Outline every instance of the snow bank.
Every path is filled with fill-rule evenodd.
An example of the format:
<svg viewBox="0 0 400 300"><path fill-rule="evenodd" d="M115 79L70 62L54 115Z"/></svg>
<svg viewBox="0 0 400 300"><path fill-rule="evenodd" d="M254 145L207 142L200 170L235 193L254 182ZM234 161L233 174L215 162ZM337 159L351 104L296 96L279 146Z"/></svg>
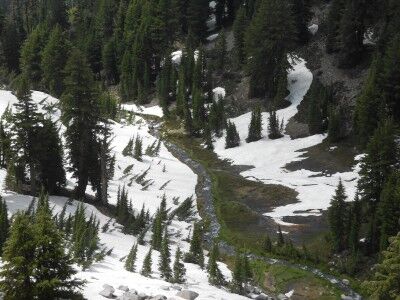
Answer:
<svg viewBox="0 0 400 300"><path fill-rule="evenodd" d="M147 107L141 106L134 104L122 104L122 109L136 113L144 115L150 115L159 117L163 117L163 112L161 107L157 105L151 107Z"/></svg>
<svg viewBox="0 0 400 300"><path fill-rule="evenodd" d="M215 101L218 101L221 97L225 99L226 91L223 87L217 87L213 89L213 96Z"/></svg>
<svg viewBox="0 0 400 300"><path fill-rule="evenodd" d="M320 214L319 210L327 208L340 177L351 200L355 193L358 175L356 169L352 172L338 173L331 176L324 176L318 173L307 170L300 170L292 172L285 169L285 165L293 161L297 161L305 159L300 157L304 152L299 150L320 144L326 136L322 134L292 140L288 135L276 140L269 140L267 126L269 117L267 112L262 114L264 139L251 143L245 142L251 117L250 112L230 120L235 123L241 139L241 146L225 150L225 136L216 140L214 144L216 153L222 158L232 160L235 164L255 166L251 169L240 174L249 179L270 184L280 184L294 189L299 193L298 198L299 202L276 208L271 212L265 214L281 224L287 224L282 221L283 216L305 215L303 216ZM288 76L288 87L290 94L287 99L293 104L289 107L277 111L277 117L284 120L284 124L297 113L297 107L307 92L313 79L312 73L307 68L303 59L292 62L293 68Z"/></svg>
<svg viewBox="0 0 400 300"><path fill-rule="evenodd" d="M308 27L309 32L313 35L315 35L318 31L319 27L320 26L316 24L312 24L312 25Z"/></svg>

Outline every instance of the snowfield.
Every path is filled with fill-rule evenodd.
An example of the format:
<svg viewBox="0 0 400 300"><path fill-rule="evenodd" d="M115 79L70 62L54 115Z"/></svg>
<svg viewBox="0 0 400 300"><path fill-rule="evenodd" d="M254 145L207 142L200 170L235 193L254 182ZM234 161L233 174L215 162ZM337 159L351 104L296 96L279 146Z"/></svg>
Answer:
<svg viewBox="0 0 400 300"><path fill-rule="evenodd" d="M188 197L195 197L195 187L197 183L197 177L188 166L182 163L169 152L162 142L159 155L154 157L143 155L143 161L138 161L132 157L122 155L122 151L132 137L140 136L143 141L143 153L147 146L159 141L149 133L149 126L142 117L136 116L131 120L121 120L121 123L113 122L111 126L114 137L112 143L112 152L116 157L114 178L109 183L109 203L116 204L118 187L125 185L134 209L140 211L143 205L153 215L159 206L163 195L167 197L167 208L172 210ZM122 227L112 219L109 230L105 233L99 232L100 242L108 249L113 249L112 254L100 262L94 264L87 270L79 270L78 277L88 281L82 292L87 299L106 299L98 294L103 288L103 284L112 285L116 290L115 295L120 296L124 292L117 289L121 284L147 295L163 295L177 299L182 299L176 296L177 291L173 289L165 290L172 285L160 279L158 268L159 251L152 251L153 271L152 278L143 277L138 273L132 273L125 270L123 258L128 254L131 248L136 241L136 237L121 233ZM180 286L184 289L189 289L200 294L197 299L248 299L242 296L232 294L228 291L211 286L208 282L207 272L196 265L185 263L187 279L187 283ZM189 244L183 240L190 236L192 223L173 220L168 229L171 241L171 258L173 262L175 252L178 246L186 253L189 248ZM7 203L10 213L26 209L31 201L32 197L17 194L4 190L4 181L6 173L5 169L0 169L0 193ZM57 104L58 100L42 92L33 92L32 97L38 104L41 111L49 111L53 120L59 122L60 112L56 106L50 110L45 108ZM2 115L7 107L17 102L15 96L9 91L0 90L0 115ZM91 205L85 203L87 216L93 213L100 222L100 227L111 219ZM149 245L143 246L139 245L135 271L140 272L143 260L150 247ZM50 203L56 214L60 211L68 199L63 197L51 196ZM145 188L133 179L137 174L142 174L148 169L145 179L152 183ZM227 280L231 280L231 273L225 264L219 263L219 267ZM78 202L74 201L68 206L67 213L73 214L77 208ZM67 186L72 188L76 182L67 172ZM147 113L152 114L158 113L154 108ZM150 240L150 231L144 240ZM61 134L64 129L60 122ZM137 111L133 105L130 110ZM92 192L89 186L87 192Z"/></svg>
<svg viewBox="0 0 400 300"><path fill-rule="evenodd" d="M275 140L268 139L268 122L269 116L267 112L262 113L263 127L263 140L251 143L245 143L251 118L251 111L231 120L236 126L241 139L241 146L225 150L225 135L214 142L215 151L221 158L231 160L234 164L255 166L251 169L240 174L248 179L266 183L283 185L298 191L298 203L277 207L271 212L265 213L265 215L271 217L279 224L292 225L282 221L282 217L299 215L304 216L320 214L320 209L326 209L341 177L350 201L354 197L358 175L358 165L352 172L338 173L331 176L325 176L319 173L304 169L292 172L284 168L287 163L305 159L300 157L305 151L298 151L321 143L327 135L321 134L292 140L286 133L283 138ZM293 104L288 107L277 111L278 118L283 121L286 127L288 120L298 112L297 108L310 87L313 79L312 73L306 66L306 62L301 59L297 59L291 63L293 68L288 75L288 87L290 94L287 99Z"/></svg>

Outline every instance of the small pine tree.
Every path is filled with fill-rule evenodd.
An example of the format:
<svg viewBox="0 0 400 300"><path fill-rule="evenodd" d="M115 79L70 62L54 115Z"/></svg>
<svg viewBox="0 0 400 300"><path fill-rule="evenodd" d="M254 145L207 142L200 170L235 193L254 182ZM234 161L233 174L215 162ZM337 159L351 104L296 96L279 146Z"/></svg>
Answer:
<svg viewBox="0 0 400 300"><path fill-rule="evenodd" d="M282 231L280 225L278 225L278 236L277 245L278 247L282 247L285 243L285 242Z"/></svg>
<svg viewBox="0 0 400 300"><path fill-rule="evenodd" d="M4 201L0 195L0 253L2 253L2 250L4 246L8 236L9 226L8 213L7 206L5 200Z"/></svg>
<svg viewBox="0 0 400 300"><path fill-rule="evenodd" d="M152 272L152 248L151 246L147 254L144 259L142 268L141 272L141 276L142 275L146 277L150 277L150 276Z"/></svg>
<svg viewBox="0 0 400 300"><path fill-rule="evenodd" d="M190 248L188 253L186 253L185 258L185 262L193 263L198 264L202 269L204 266L204 258L202 242L203 240L203 234L202 227L200 223L195 223L193 229L193 233L192 238L190 242Z"/></svg>
<svg viewBox="0 0 400 300"><path fill-rule="evenodd" d="M260 140L262 137L262 120L261 109L258 105L252 112L251 117L251 121L250 121L248 137L247 136L246 142L248 143Z"/></svg>
<svg viewBox="0 0 400 300"><path fill-rule="evenodd" d="M131 249L126 259L124 267L127 271L131 272L135 272L135 264L137 255L138 245L139 244L134 244Z"/></svg>
<svg viewBox="0 0 400 300"><path fill-rule="evenodd" d="M143 149L143 144L142 140L139 135L136 138L135 143L133 155L136 160L141 161L142 161Z"/></svg>
<svg viewBox="0 0 400 300"><path fill-rule="evenodd" d="M158 209L158 210L155 217L153 221L152 230L153 235L152 236L152 248L160 252L162 244L163 222L163 217L160 211L160 209Z"/></svg>
<svg viewBox="0 0 400 300"><path fill-rule="evenodd" d="M344 187L341 180L340 180L334 195L331 201L331 205L328 211L328 218L332 236L333 247L335 251L341 251L346 247L345 242L346 236L345 229L346 219L345 221L346 212L345 201L347 198Z"/></svg>
<svg viewBox="0 0 400 300"><path fill-rule="evenodd" d="M272 242L269 236L270 235L266 235L264 240L263 245L264 250L268 253L271 253L273 249L272 248Z"/></svg>
<svg viewBox="0 0 400 300"><path fill-rule="evenodd" d="M269 125L268 127L269 133L268 137L271 139L278 139L282 137L284 135L282 135L280 123L275 110L271 110L270 112L269 119Z"/></svg>
<svg viewBox="0 0 400 300"><path fill-rule="evenodd" d="M186 270L183 263L181 261L182 256L180 248L178 247L175 254L175 259L173 267L173 282L178 284L183 283L185 282L185 278Z"/></svg>
<svg viewBox="0 0 400 300"><path fill-rule="evenodd" d="M170 281L172 277L172 271L170 266L171 260L170 256L169 239L168 234L167 227L165 227L164 235L161 249L159 265L159 269L162 279L163 277L166 281Z"/></svg>
<svg viewBox="0 0 400 300"><path fill-rule="evenodd" d="M228 121L226 131L225 149L236 147L240 145L240 138L238 132L237 132L235 124L230 121Z"/></svg>
<svg viewBox="0 0 400 300"><path fill-rule="evenodd" d="M219 257L219 250L217 242L214 242L213 245L210 255L207 268L208 274L208 280L210 284L217 286L221 286L225 284L225 280L222 273L219 268L217 262L217 261Z"/></svg>

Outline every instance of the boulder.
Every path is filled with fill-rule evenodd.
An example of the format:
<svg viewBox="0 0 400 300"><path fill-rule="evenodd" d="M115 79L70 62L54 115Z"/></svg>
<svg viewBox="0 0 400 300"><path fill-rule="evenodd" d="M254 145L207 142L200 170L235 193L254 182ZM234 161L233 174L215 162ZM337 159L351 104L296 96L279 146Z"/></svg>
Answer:
<svg viewBox="0 0 400 300"><path fill-rule="evenodd" d="M276 297L280 300L286 300L289 298L287 296L283 294L280 294Z"/></svg>
<svg viewBox="0 0 400 300"><path fill-rule="evenodd" d="M196 299L199 295L199 294L193 291L187 290L184 290L180 291L175 295L178 296L184 299L188 300L192 300Z"/></svg>
<svg viewBox="0 0 400 300"><path fill-rule="evenodd" d="M106 298L110 298L110 299L114 297L114 294L115 290L111 285L105 284L103 286L103 290L99 293L100 295Z"/></svg>
<svg viewBox="0 0 400 300"><path fill-rule="evenodd" d="M175 290L180 291L182 290L182 287L178 285L172 285L171 288Z"/></svg>
<svg viewBox="0 0 400 300"><path fill-rule="evenodd" d="M253 299L258 300L268 300L269 298L268 296L262 293L258 295Z"/></svg>
<svg viewBox="0 0 400 300"><path fill-rule="evenodd" d="M126 291L128 292L125 292L122 296L117 299L121 300L140 300L139 296L134 292L130 291Z"/></svg>
<svg viewBox="0 0 400 300"><path fill-rule="evenodd" d="M139 300L144 300L148 297L147 296L146 294L142 292L143 293L140 293L138 294Z"/></svg>
<svg viewBox="0 0 400 300"><path fill-rule="evenodd" d="M161 286L160 289L167 291L171 290L170 289L170 287L168 286Z"/></svg>
<svg viewBox="0 0 400 300"><path fill-rule="evenodd" d="M120 285L118 288L118 290L123 290L121 291L128 292L129 291L129 287L124 285Z"/></svg>
<svg viewBox="0 0 400 300"><path fill-rule="evenodd" d="M167 297L163 295L157 295L153 297L152 296L151 300L167 300Z"/></svg>
<svg viewBox="0 0 400 300"><path fill-rule="evenodd" d="M348 279L342 279L342 281L345 285L349 285L350 283Z"/></svg>

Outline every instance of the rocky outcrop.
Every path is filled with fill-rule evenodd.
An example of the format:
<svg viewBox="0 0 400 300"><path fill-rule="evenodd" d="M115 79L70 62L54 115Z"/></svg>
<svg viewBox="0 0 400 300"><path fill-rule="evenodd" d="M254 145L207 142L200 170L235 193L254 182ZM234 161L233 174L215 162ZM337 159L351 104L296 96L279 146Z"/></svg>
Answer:
<svg viewBox="0 0 400 300"><path fill-rule="evenodd" d="M193 291L187 290L182 290L184 291L180 291L175 295L177 296L187 300L192 300L196 299L199 295L199 294Z"/></svg>

